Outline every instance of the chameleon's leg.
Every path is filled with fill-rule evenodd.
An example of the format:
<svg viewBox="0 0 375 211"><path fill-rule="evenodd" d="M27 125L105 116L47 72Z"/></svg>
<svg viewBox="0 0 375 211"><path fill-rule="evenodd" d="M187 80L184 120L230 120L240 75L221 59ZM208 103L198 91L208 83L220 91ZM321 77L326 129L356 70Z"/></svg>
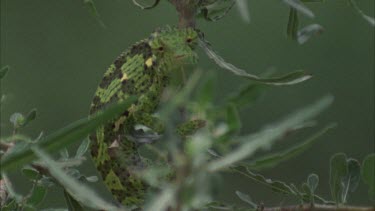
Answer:
<svg viewBox="0 0 375 211"><path fill-rule="evenodd" d="M202 128L206 125L206 121L204 120L198 119L194 119L196 120L191 120L184 123L183 123L177 127L177 132L181 137L185 137L194 134L198 129Z"/></svg>
<svg viewBox="0 0 375 211"><path fill-rule="evenodd" d="M134 115L135 121L139 124L141 124L149 128L155 132L159 134L163 133L165 127L164 126L164 125L160 119L147 113L139 113L141 114Z"/></svg>

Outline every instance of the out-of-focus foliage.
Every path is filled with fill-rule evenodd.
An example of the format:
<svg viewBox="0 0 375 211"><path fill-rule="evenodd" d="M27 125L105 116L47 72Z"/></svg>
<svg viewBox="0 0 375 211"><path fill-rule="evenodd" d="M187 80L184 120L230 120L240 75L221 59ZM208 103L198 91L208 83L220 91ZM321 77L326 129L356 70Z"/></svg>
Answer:
<svg viewBox="0 0 375 211"><path fill-rule="evenodd" d="M278 152L256 158L255 153L267 151L276 144L288 138L299 130L311 129L315 124L312 120L332 103L333 98L328 96L305 108L292 113L281 120L267 125L261 130L248 134L241 134L241 129L247 125L240 121L240 109L252 104L266 91L269 85L291 85L302 82L311 77L303 71L294 72L281 77L264 78L249 74L227 62L214 52L209 44L202 37L201 44L206 53L219 66L253 81L219 104L213 104L218 84L211 75L193 74L178 94L173 90L168 90L173 97L171 101L162 103L159 113L167 124L167 130L158 145L145 144L145 148L156 157L151 167L138 173L151 187L145 210L165 210L169 209L198 210L255 210L260 203L251 198L252 192L248 190L243 192L239 190L234 192L246 206L221 201L216 198L215 188L221 185L221 172L237 173L277 193L293 197L295 203L315 203L340 205L345 204L361 182L369 186L370 200L375 198L374 172L375 154L370 154L361 162L342 153L334 154L330 161L330 179L331 199L326 199L319 195L318 186L327 185L320 182L321 178L312 172L302 184L293 183L270 179L262 173L257 171L275 166L305 152L318 138L336 125L331 124L319 130L306 140ZM2 210L41 210L40 206L50 190L63 189L62 195L69 210L84 210L88 208L114 210L132 210L117 205L104 198L90 187L92 183L101 182L96 176L87 176L77 168L87 159L85 155L89 147L89 141L85 137L97 127L117 115L133 102L129 101L114 106L91 118L82 119L52 133L44 138L42 134L35 139L22 135L21 129L31 123L37 117L35 108L27 114L15 113L10 119L14 129L11 137L1 137L1 190L5 190L6 195L1 197ZM324 29L318 24L311 24L299 29L300 15L312 19L316 16L307 5L313 2L324 2L319 0L282 0L290 9L286 35L302 44ZM209 21L216 21L226 16L236 4L243 20L249 22L250 16L245 7L249 7L244 0L201 0L197 6L197 15ZM195 117L204 117L208 125L190 137L182 138L175 134L177 122L174 117L179 115L179 108L184 107ZM33 186L27 194L20 194L13 187L11 175L14 170L20 170ZM103 27L104 26L93 0L84 0L90 11ZM350 4L365 20L374 26L374 19L365 14L358 6L354 0L349 0ZM135 4L143 9L155 8L160 1L156 0L149 4L145 4L138 0L132 0ZM82 141L72 157L67 149L68 145ZM6 66L0 70L0 79L4 78L10 67ZM66 210L66 208L50 208L45 210ZM61 153L57 159L56 152Z"/></svg>

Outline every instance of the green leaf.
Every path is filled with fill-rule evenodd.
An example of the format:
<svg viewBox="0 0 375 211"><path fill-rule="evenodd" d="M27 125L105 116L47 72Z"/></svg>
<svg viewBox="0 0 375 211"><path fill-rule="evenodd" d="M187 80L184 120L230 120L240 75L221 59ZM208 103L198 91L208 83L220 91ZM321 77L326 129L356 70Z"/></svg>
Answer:
<svg viewBox="0 0 375 211"><path fill-rule="evenodd" d="M76 153L75 158L79 158L84 156L84 155L88 149L90 145L90 141L87 137L86 139L84 139L78 148Z"/></svg>
<svg viewBox="0 0 375 211"><path fill-rule="evenodd" d="M24 127L30 122L35 119L37 114L37 110L36 109L32 109L26 116L26 117L20 113L16 113L12 114L10 118L10 122L14 125L15 128L19 128Z"/></svg>
<svg viewBox="0 0 375 211"><path fill-rule="evenodd" d="M125 110L134 102L136 98L132 97L122 102L109 107L109 108L90 117L82 119L71 124L66 127L59 130L46 137L41 139L38 143L28 145L25 149L21 150L16 153L12 153L7 156L4 156L1 160L2 171L6 171L12 168L26 164L33 161L36 157L32 151L30 146L37 146L43 149L48 152L54 152L58 151L67 146L77 141L85 138L90 132L94 131L97 127L114 118L118 116Z"/></svg>
<svg viewBox="0 0 375 211"><path fill-rule="evenodd" d="M25 126L30 122L34 120L35 120L35 119L37 116L37 111L35 108L31 110L26 116L25 122L24 122L22 126L24 127Z"/></svg>
<svg viewBox="0 0 375 211"><path fill-rule="evenodd" d="M241 174L251 179L271 188L273 190L272 191L285 194L296 195L296 192L288 185L284 182L278 181L277 180L275 181L271 179L266 179L263 175L254 173L247 168L242 166L238 166L240 167L235 167L231 168L231 169L236 171Z"/></svg>
<svg viewBox="0 0 375 211"><path fill-rule="evenodd" d="M304 71L301 70L289 73L278 77L270 78L261 78L253 74L248 74L245 70L238 68L232 64L228 63L221 57L213 51L208 42L201 36L199 42L200 48L201 46L210 59L214 60L214 61L218 66L222 68L230 71L234 74L248 79L257 82L265 84L278 86L287 85L293 85L307 80L311 78L312 76Z"/></svg>
<svg viewBox="0 0 375 211"><path fill-rule="evenodd" d="M64 197L69 211L84 211L84 208L72 197L71 197L69 193L67 193L64 189Z"/></svg>
<svg viewBox="0 0 375 211"><path fill-rule="evenodd" d="M69 153L67 149L68 148L64 148L60 150L60 154L61 158L65 160L69 159Z"/></svg>
<svg viewBox="0 0 375 211"><path fill-rule="evenodd" d="M307 184L312 193L314 193L317 187L318 187L319 181L319 176L316 174L310 174L307 179Z"/></svg>
<svg viewBox="0 0 375 211"><path fill-rule="evenodd" d="M300 192L293 184L288 184L284 182L270 179L264 177L263 175L254 173L244 166L235 166L237 167L232 167L229 169L240 174L269 188L273 191L275 192L284 194L294 196L301 200L306 201L310 199L310 196ZM331 204L334 202L328 201L317 195L313 195L315 201L325 204Z"/></svg>
<svg viewBox="0 0 375 211"><path fill-rule="evenodd" d="M28 166L23 168L22 169L23 176L24 174L28 179L33 180L39 179L41 175L39 173L37 170L31 167Z"/></svg>
<svg viewBox="0 0 375 211"><path fill-rule="evenodd" d="M297 39L297 35L299 24L298 16L297 11L296 9L292 8L290 8L289 17L287 27L287 37L293 40L295 40Z"/></svg>
<svg viewBox="0 0 375 211"><path fill-rule="evenodd" d="M53 178L44 176L44 177L39 180L38 183L39 184L47 188L48 188L52 187L56 185L55 182L55 180Z"/></svg>
<svg viewBox="0 0 375 211"><path fill-rule="evenodd" d="M288 4L288 5L296 10L301 13L310 18L314 18L315 16L311 10L307 7L299 0L283 0L284 3Z"/></svg>
<svg viewBox="0 0 375 211"><path fill-rule="evenodd" d="M366 20L371 26L375 26L375 20L374 18L367 15L359 8L356 2L356 0L349 0L350 5Z"/></svg>
<svg viewBox="0 0 375 211"><path fill-rule="evenodd" d="M291 147L285 151L271 154L257 159L248 164L246 164L250 169L254 169L258 170L267 168L271 168L281 163L294 157L299 155L304 152L313 145L314 141L315 141L324 134L335 127L337 125L335 124L330 124L314 134L305 141L304 142Z"/></svg>
<svg viewBox="0 0 375 211"><path fill-rule="evenodd" d="M303 185L303 189L305 189L305 192L309 198L309 202L313 204L315 203L315 194L314 194L319 182L319 178L318 175L314 174L310 174L307 179L307 183L304 183Z"/></svg>
<svg viewBox="0 0 375 211"><path fill-rule="evenodd" d="M13 211L17 210L17 204L16 200L12 199L8 202L8 203L1 207L1 211Z"/></svg>
<svg viewBox="0 0 375 211"><path fill-rule="evenodd" d="M351 159L347 159L348 174L344 177L342 181L343 189L341 198L343 203L346 203L349 192L354 192L357 188L359 184L360 180L360 168L361 170L360 164L357 160L350 158Z"/></svg>
<svg viewBox="0 0 375 211"><path fill-rule="evenodd" d="M47 191L47 190L44 186L36 185L33 189L31 196L27 200L27 204L32 206L36 206L41 203L44 199L46 195Z"/></svg>
<svg viewBox="0 0 375 211"><path fill-rule="evenodd" d="M238 138L243 143L230 153L218 159L214 160L207 164L208 171L212 171L210 172L221 170L229 167L233 165L254 154L257 150L270 148L271 145L277 140L283 137L287 132L313 118L329 106L333 102L333 97L329 96L320 99L315 103L290 115L285 119L275 124L270 125L266 127L258 133Z"/></svg>
<svg viewBox="0 0 375 211"><path fill-rule="evenodd" d="M78 180L79 178L83 177L83 176L78 169L70 168L72 169L68 169L65 173L71 177Z"/></svg>
<svg viewBox="0 0 375 211"><path fill-rule="evenodd" d="M15 128L19 128L20 127L24 124L25 120L25 117L20 113L13 113L10 118L10 122L12 123Z"/></svg>
<svg viewBox="0 0 375 211"><path fill-rule="evenodd" d="M342 183L343 179L348 173L347 156L343 153L338 153L334 155L333 155L330 160L330 182L329 180L332 198L336 203L338 203L342 202L341 194L342 190Z"/></svg>
<svg viewBox="0 0 375 211"><path fill-rule="evenodd" d="M239 114L235 105L231 104L230 103L227 107L227 123L229 128L228 129L228 133L233 134L234 134L238 133L241 127L241 121L239 115Z"/></svg>
<svg viewBox="0 0 375 211"><path fill-rule="evenodd" d="M206 75L209 75L204 77L204 80L200 87L196 97L198 103L204 107L205 108L210 106L214 100L216 90L215 89L216 75L211 72L210 73Z"/></svg>
<svg viewBox="0 0 375 211"><path fill-rule="evenodd" d="M370 199L374 200L375 202L375 155L374 153L367 156L366 157L363 162L362 165L361 173L362 179L369 187L369 191L368 191Z"/></svg>
<svg viewBox="0 0 375 211"><path fill-rule="evenodd" d="M322 3L326 1L324 0L301 0L301 2L308 3Z"/></svg>
<svg viewBox="0 0 375 211"><path fill-rule="evenodd" d="M307 183L303 183L302 186L302 190L307 196L309 198L309 202L314 203L313 194L309 187ZM305 202L305 201L302 194L300 196L301 200L302 198L302 203Z"/></svg>
<svg viewBox="0 0 375 211"><path fill-rule="evenodd" d="M234 0L218 0L213 2L211 2L208 4L201 5L200 11L205 19L205 20L210 21L217 21L221 19L226 16L233 7L235 5L236 1Z"/></svg>
<svg viewBox="0 0 375 211"><path fill-rule="evenodd" d="M163 188L163 189L159 194L147 203L144 210L147 211L164 211L168 209L168 207L173 206L171 205L175 204L175 199L177 190L176 187L172 186L171 186Z"/></svg>
<svg viewBox="0 0 375 211"><path fill-rule="evenodd" d="M253 202L249 195L241 192L239 191L237 191L235 192L238 197L243 201L251 206L251 208L255 208L253 209L257 208L257 204Z"/></svg>
<svg viewBox="0 0 375 211"><path fill-rule="evenodd" d="M138 2L138 0L132 0L134 4L142 9L151 9L155 7L159 4L160 0L154 0L154 3L152 5L148 5L146 6L141 3Z"/></svg>
<svg viewBox="0 0 375 211"><path fill-rule="evenodd" d="M93 209L98 210L107 210L120 211L120 208L106 201L98 196L97 193L82 183L70 176L65 173L63 169L60 168L57 162L56 162L49 156L37 146L32 146L31 149L36 155L43 163L48 170L52 177L57 180L72 197L84 205Z"/></svg>
<svg viewBox="0 0 375 211"><path fill-rule="evenodd" d="M86 179L85 180L89 182L97 182L99 180L97 176L89 176L84 178Z"/></svg>
<svg viewBox="0 0 375 211"><path fill-rule="evenodd" d="M324 30L323 27L318 24L312 24L303 28L297 32L297 40L299 44L303 44L309 40L312 36L321 34L323 31Z"/></svg>
<svg viewBox="0 0 375 211"><path fill-rule="evenodd" d="M5 66L1 68L0 71L0 80L3 79L8 72L10 68L9 66Z"/></svg>
<svg viewBox="0 0 375 211"><path fill-rule="evenodd" d="M104 23L101 19L94 2L93 0L83 0L83 2L88 8L93 17L94 17L101 27L105 28L106 27Z"/></svg>
<svg viewBox="0 0 375 211"><path fill-rule="evenodd" d="M254 83L250 83L245 86L239 91L234 94L227 99L227 102L233 103L233 104L240 109L252 104L253 103L259 99L263 94L267 86L266 86L262 84Z"/></svg>
<svg viewBox="0 0 375 211"><path fill-rule="evenodd" d="M250 15L249 11L248 0L236 0L237 9L243 21L247 23L250 23Z"/></svg>

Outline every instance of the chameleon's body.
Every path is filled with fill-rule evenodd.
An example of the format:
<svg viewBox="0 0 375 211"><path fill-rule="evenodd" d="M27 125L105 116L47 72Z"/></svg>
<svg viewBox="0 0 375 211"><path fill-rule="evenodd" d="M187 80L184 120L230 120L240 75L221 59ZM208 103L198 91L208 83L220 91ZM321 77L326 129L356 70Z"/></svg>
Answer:
<svg viewBox="0 0 375 211"><path fill-rule="evenodd" d="M146 186L141 180L134 175L134 170L145 167L138 152L139 143L129 140L126 136L133 133L135 124L142 124L159 133L163 131L163 126L158 119L152 116L158 106L163 90L168 84L170 72L187 63L194 63L197 59L194 49L198 35L195 29L180 29L168 27L151 34L150 38L141 41L132 46L129 50L120 55L105 73L103 78L95 94L93 101L91 105L90 114L93 114L112 103L124 100L129 96L134 95L138 97L136 102L120 116L107 124L102 126L97 129L96 133L90 135L91 145L91 154L96 165L106 185L119 202L127 206L134 205L139 205L143 203Z"/></svg>

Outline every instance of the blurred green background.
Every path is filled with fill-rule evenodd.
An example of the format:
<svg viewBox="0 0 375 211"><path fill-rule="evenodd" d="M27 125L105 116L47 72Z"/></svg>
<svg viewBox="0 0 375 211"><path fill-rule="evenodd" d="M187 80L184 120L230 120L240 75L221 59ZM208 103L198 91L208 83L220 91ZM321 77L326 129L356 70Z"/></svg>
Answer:
<svg viewBox="0 0 375 211"><path fill-rule="evenodd" d="M243 124L242 133L253 132L272 122L328 93L335 96L334 105L319 117L319 128L331 122L338 122L338 127L325 135L309 150L300 156L276 167L262 172L267 177L299 184L304 181L309 173L317 173L320 177L320 186L317 193L329 197L328 179L330 155L337 152L344 152L349 156L362 160L366 154L374 151L374 30L346 1L334 0L323 3L308 4L317 16L314 20L301 16L302 24L319 23L325 28L324 33L301 45L291 40L286 39L285 32L289 8L280 1L249 1L251 20L250 25L243 22L235 9L226 17L218 22L207 22L200 20L197 26L204 32L216 51L228 61L253 73L259 74L270 68L274 68L280 73L298 69L306 69L314 75L313 79L303 84L287 87L274 87L255 105L240 111ZM92 96L105 70L122 51L135 42L146 37L158 26L176 23L177 17L174 8L164 1L154 10L142 11L128 0L106 1L95 1L97 8L107 28L102 28L80 0L35 0L31 1L13 0L1 0L1 47L2 65L11 65L11 70L2 84L2 92L8 97L1 111L1 136L11 135L11 126L8 120L11 114L15 112L27 113L32 108L38 108L38 119L21 132L35 137L42 131L47 134L87 115ZM263 202L267 205L278 204L284 197L237 175L225 174L219 196L228 202L239 202L233 191L238 190L250 194L254 201ZM236 90L247 81L219 68L200 51L200 61L198 66L205 70L213 70L218 76L218 101ZM317 128L303 131L278 144L274 149L285 148L304 139ZM348 200L353 204L369 204L367 197L367 187L361 185L356 193ZM359 5L369 16L374 16L374 0L360 0ZM49 195L49 203L63 206L64 202L62 196L57 193ZM21 178L15 186L20 190L25 182ZM94 172L92 168L86 171Z"/></svg>

